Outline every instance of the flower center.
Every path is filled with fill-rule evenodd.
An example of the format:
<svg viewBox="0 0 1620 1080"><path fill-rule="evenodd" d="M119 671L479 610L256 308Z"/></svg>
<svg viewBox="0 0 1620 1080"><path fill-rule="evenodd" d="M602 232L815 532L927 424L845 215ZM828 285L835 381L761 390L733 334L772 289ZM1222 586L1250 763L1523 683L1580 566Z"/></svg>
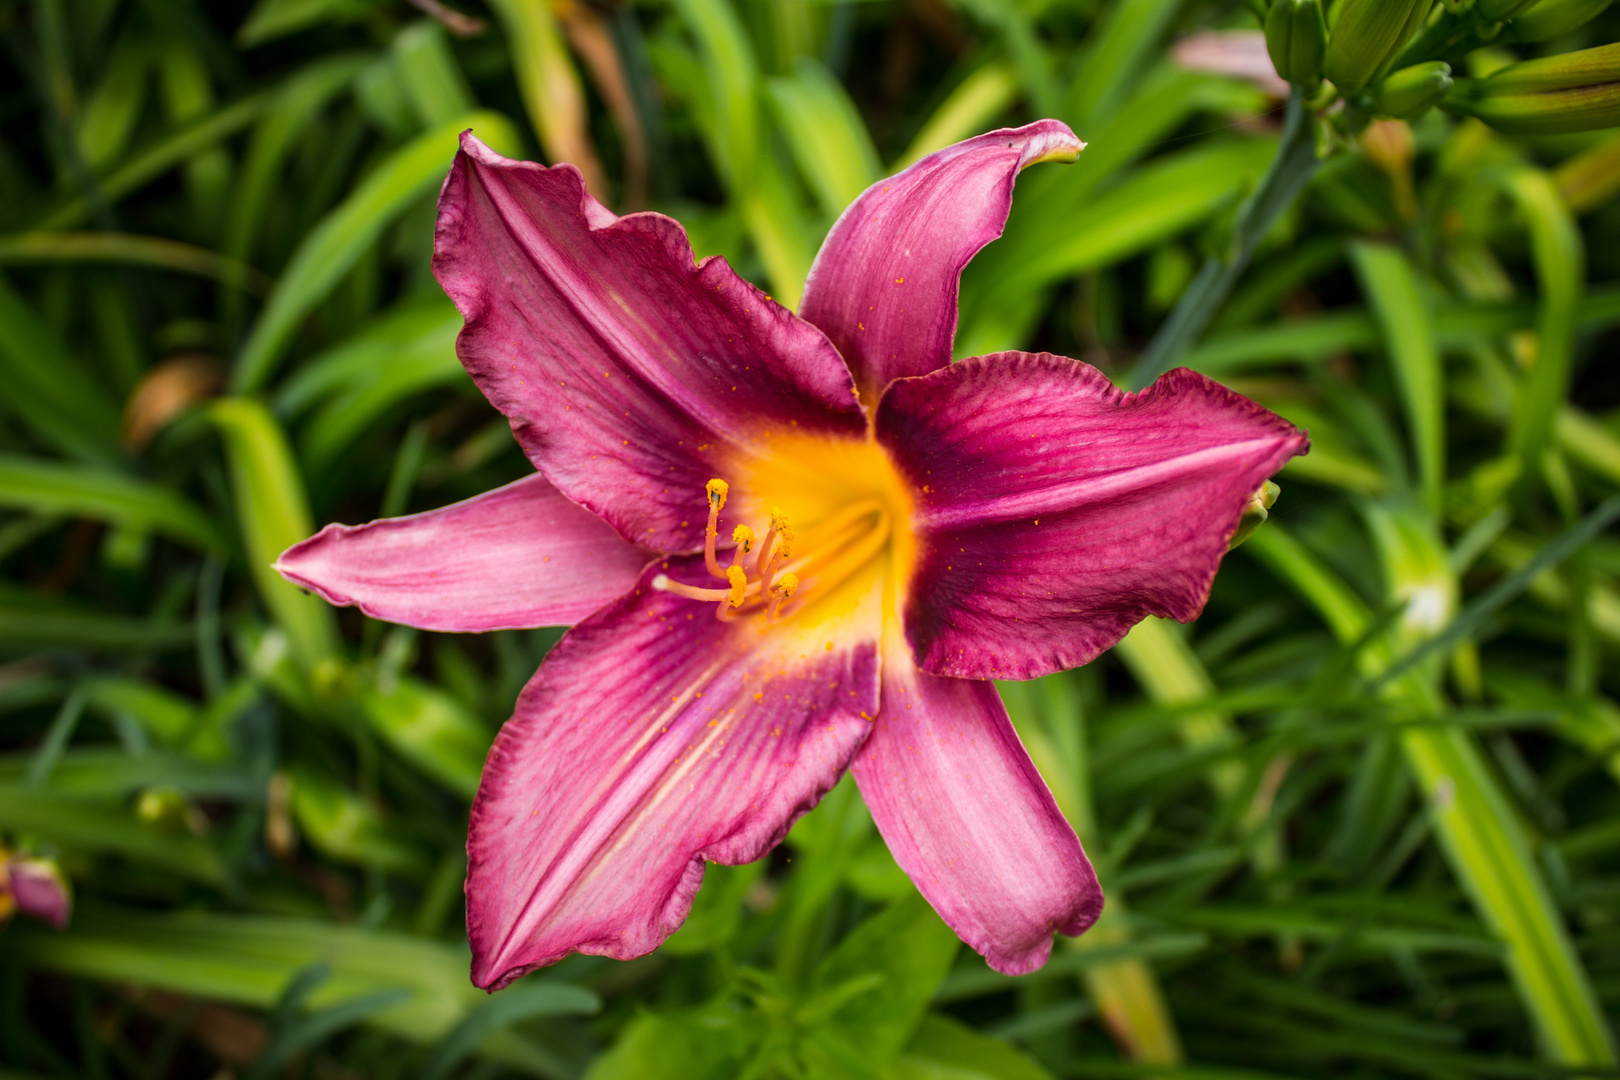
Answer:
<svg viewBox="0 0 1620 1080"><path fill-rule="evenodd" d="M708 518L703 557L714 587L688 585L660 575L653 586L694 600L715 602L717 614L723 621L753 614L768 627L787 621L842 619L871 599L881 603L885 611L895 610L899 583L910 570L910 495L882 450L873 443L837 443L799 438L775 441L760 459L740 464L735 477L739 495L726 522L722 519L733 485L718 477L706 486ZM722 535L730 535L730 551L721 550Z"/></svg>

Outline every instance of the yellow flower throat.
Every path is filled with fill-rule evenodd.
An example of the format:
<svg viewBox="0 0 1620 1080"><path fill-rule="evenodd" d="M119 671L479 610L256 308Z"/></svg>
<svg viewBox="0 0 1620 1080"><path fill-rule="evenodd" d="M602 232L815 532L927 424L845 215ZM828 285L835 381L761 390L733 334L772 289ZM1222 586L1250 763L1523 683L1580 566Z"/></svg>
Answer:
<svg viewBox="0 0 1620 1080"><path fill-rule="evenodd" d="M704 561L715 587L690 586L660 574L653 587L695 600L714 602L721 620L760 615L763 629L791 620L807 629L844 622L875 602L885 615L898 610L899 587L909 573L913 557L910 492L885 453L875 442L788 437L771 440L768 453L739 463L731 482L718 478L708 482ZM722 514L729 500L734 503L730 552L720 549ZM734 484L739 497L731 499Z"/></svg>

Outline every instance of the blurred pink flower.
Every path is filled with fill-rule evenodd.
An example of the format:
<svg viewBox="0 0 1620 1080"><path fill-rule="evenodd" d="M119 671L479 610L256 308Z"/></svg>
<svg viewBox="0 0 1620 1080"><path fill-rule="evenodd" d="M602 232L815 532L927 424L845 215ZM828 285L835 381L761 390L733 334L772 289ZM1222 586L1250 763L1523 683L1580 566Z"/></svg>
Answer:
<svg viewBox="0 0 1620 1080"><path fill-rule="evenodd" d="M1174 61L1184 69L1239 78L1251 82L1268 95L1280 99L1288 98L1290 85L1278 75L1267 51L1264 34L1257 30L1209 31L1201 32L1180 40L1173 48Z"/></svg>
<svg viewBox="0 0 1620 1080"><path fill-rule="evenodd" d="M47 923L59 931L66 928L71 914L72 900L70 887L55 863L50 860L24 857L0 847L0 926L15 911Z"/></svg>

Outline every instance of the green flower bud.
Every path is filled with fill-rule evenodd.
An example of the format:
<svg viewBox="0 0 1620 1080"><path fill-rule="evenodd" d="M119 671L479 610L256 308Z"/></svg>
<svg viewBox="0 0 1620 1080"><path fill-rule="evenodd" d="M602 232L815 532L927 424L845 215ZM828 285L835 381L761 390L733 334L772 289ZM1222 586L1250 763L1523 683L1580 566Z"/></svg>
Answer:
<svg viewBox="0 0 1620 1080"><path fill-rule="evenodd" d="M1319 0L1274 0L1265 20L1265 37L1268 53L1279 75L1290 83L1311 88L1320 82L1327 39L1326 25Z"/></svg>
<svg viewBox="0 0 1620 1080"><path fill-rule="evenodd" d="M1537 4L1515 17L1508 28L1510 35L1517 41L1530 43L1546 41L1559 37L1587 23L1605 10L1614 0L1541 0Z"/></svg>
<svg viewBox="0 0 1620 1080"><path fill-rule="evenodd" d="M1511 134L1554 134L1596 130L1620 125L1620 42L1585 50L1513 64L1484 79L1462 87L1445 101L1448 108L1475 116L1497 130Z"/></svg>
<svg viewBox="0 0 1620 1080"><path fill-rule="evenodd" d="M1272 481L1267 480L1262 487L1253 493L1243 510L1238 527L1229 543L1228 550L1233 550L1246 540L1268 519L1270 510L1280 493L1280 487Z"/></svg>
<svg viewBox="0 0 1620 1080"><path fill-rule="evenodd" d="M1375 111L1382 115L1398 119L1411 119L1423 114L1443 99L1453 86L1450 65L1440 61L1431 61L1401 69L1386 77L1377 89L1374 98Z"/></svg>
<svg viewBox="0 0 1620 1080"><path fill-rule="evenodd" d="M1596 130L1620 126L1620 81L1598 85L1538 93L1512 94L1447 101L1447 107L1472 115L1500 132L1517 135L1560 134Z"/></svg>
<svg viewBox="0 0 1620 1080"><path fill-rule="evenodd" d="M1497 71L1479 84L1479 95L1487 98L1589 87L1620 81L1620 42L1588 49L1511 64Z"/></svg>
<svg viewBox="0 0 1620 1080"><path fill-rule="evenodd" d="M1379 76L1426 20L1432 6L1432 0L1342 0L1341 7L1329 39L1322 72L1346 98L1357 96Z"/></svg>

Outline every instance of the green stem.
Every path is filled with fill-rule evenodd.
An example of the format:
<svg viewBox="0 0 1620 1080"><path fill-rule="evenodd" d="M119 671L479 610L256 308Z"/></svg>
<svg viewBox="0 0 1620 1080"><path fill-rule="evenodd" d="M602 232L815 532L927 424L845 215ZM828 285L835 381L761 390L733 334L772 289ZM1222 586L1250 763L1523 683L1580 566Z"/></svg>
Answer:
<svg viewBox="0 0 1620 1080"><path fill-rule="evenodd" d="M1257 188L1238 209L1231 249L1225 258L1209 257L1130 373L1129 389L1140 390L1178 362L1199 339L1249 263L1255 249L1284 210L1292 204L1319 167L1313 129L1302 91L1296 87L1290 95L1282 138L1271 163Z"/></svg>

